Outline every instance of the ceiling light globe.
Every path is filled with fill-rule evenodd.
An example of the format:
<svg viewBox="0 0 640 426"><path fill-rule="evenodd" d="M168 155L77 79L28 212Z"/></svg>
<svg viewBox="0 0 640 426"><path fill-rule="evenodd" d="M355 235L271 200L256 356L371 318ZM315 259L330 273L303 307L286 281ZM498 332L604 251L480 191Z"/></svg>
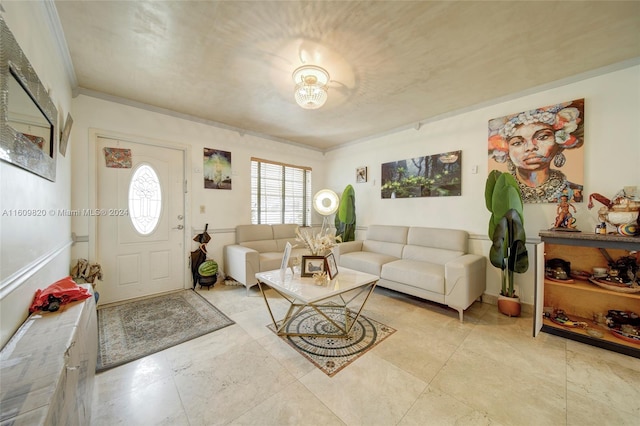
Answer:
<svg viewBox="0 0 640 426"><path fill-rule="evenodd" d="M296 84L294 91L294 97L299 106L305 109L317 109L323 106L327 100L327 84L329 81L329 75L327 71L320 67L312 65L303 65L295 70L292 75L293 79Z"/></svg>
<svg viewBox="0 0 640 426"><path fill-rule="evenodd" d="M301 83L301 84L296 85L294 92L295 99L298 105L305 109L317 109L323 106L327 100L328 96L326 87L318 84L309 85Z"/></svg>

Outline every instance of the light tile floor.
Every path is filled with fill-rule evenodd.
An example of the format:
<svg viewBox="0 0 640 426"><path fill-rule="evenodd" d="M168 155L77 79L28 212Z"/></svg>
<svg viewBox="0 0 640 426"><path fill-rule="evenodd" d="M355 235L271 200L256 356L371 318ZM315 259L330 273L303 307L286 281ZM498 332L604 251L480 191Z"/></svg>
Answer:
<svg viewBox="0 0 640 426"><path fill-rule="evenodd" d="M378 288L365 307L364 314L397 329L396 333L331 378L327 376L267 329L270 319L263 300L255 286L248 296L244 287L218 285L211 289L198 291L237 323L231 326L120 367L98 374L95 381L92 411L92 425L463 425L640 425L640 360L543 333L532 338L532 317L510 318L498 314L495 306L476 302L465 314L465 323L458 322L458 313L441 306ZM287 304L272 291L267 291L280 314L284 313Z"/></svg>

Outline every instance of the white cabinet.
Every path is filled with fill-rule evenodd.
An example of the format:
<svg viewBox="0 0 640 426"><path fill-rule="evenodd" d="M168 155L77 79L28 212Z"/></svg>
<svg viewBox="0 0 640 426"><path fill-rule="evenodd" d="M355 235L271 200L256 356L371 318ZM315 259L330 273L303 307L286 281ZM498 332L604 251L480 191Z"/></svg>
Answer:
<svg viewBox="0 0 640 426"><path fill-rule="evenodd" d="M98 347L97 315L94 296L87 299L64 305L56 312L38 312L31 314L0 352L0 380L2 392L0 400L0 424L5 425L90 425L91 406ZM91 289L90 284L82 284L87 289Z"/></svg>

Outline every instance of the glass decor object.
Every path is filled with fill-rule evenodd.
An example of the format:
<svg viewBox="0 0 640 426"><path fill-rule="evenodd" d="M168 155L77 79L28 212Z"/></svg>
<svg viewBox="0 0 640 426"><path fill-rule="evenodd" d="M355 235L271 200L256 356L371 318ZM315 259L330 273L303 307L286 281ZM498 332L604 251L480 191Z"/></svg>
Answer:
<svg viewBox="0 0 640 426"><path fill-rule="evenodd" d="M327 85L329 81L329 75L327 71L320 67L312 65L303 65L295 70L292 77L296 84L294 92L295 99L299 106L305 109L317 109L323 106L327 100Z"/></svg>
<svg viewBox="0 0 640 426"><path fill-rule="evenodd" d="M160 182L157 174L153 168L147 164L141 164L135 171L132 176L129 187L129 212L132 223L137 232L143 235L151 234L156 228L160 219L162 203L162 192Z"/></svg>

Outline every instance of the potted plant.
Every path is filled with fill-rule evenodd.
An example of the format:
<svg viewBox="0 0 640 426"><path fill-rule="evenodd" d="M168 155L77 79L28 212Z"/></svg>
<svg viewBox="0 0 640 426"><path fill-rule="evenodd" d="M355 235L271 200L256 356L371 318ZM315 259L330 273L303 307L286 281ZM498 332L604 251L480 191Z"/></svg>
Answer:
<svg viewBox="0 0 640 426"><path fill-rule="evenodd" d="M501 313L510 316L520 316L521 309L519 297L515 294L514 283L514 273L523 273L527 271L529 266L524 225L522 196L517 182L510 173L494 170L488 176L485 189L485 199L487 208L491 213L488 235L492 242L489 257L491 264L501 270L501 293L498 299L498 308Z"/></svg>
<svg viewBox="0 0 640 426"><path fill-rule="evenodd" d="M341 241L346 242L355 240L356 221L355 206L355 192L353 187L349 183L342 194L337 214L336 214L335 219L336 235L341 238Z"/></svg>

